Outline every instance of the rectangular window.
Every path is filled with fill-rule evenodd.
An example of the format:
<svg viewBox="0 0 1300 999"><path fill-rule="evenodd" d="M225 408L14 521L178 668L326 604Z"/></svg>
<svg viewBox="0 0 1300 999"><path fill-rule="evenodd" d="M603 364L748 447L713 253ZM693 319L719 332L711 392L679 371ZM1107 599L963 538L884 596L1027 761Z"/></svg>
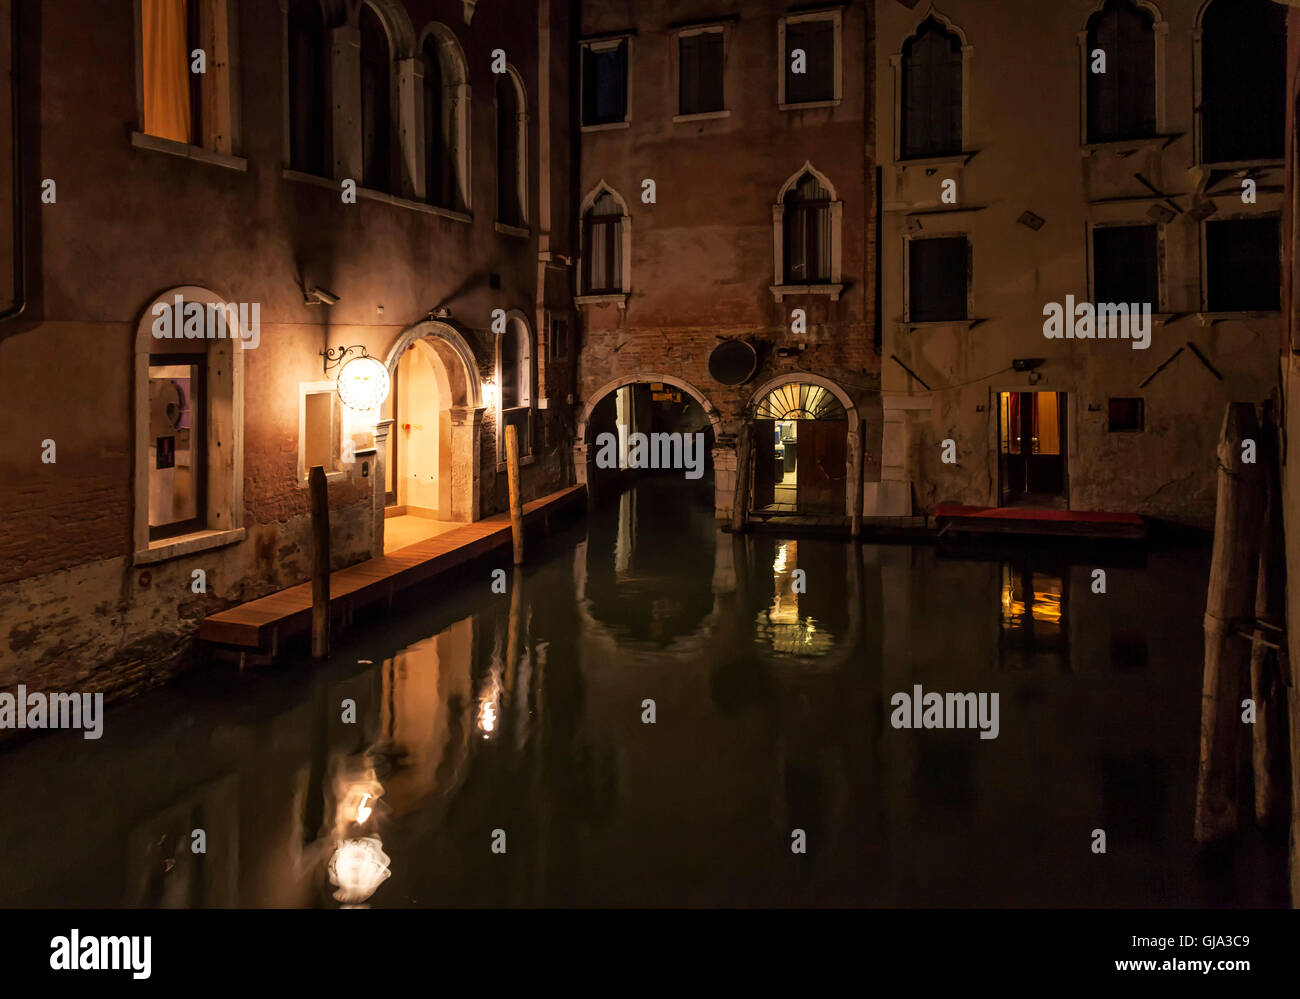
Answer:
<svg viewBox="0 0 1300 999"><path fill-rule="evenodd" d="M206 513L205 476L206 468L205 379L206 355L150 355L148 377L150 427L148 437L149 532L151 540L168 537L204 528Z"/></svg>
<svg viewBox="0 0 1300 999"><path fill-rule="evenodd" d="M721 28L679 37L679 115L700 114L724 110L723 58L724 54L724 35Z"/></svg>
<svg viewBox="0 0 1300 999"><path fill-rule="evenodd" d="M1109 398L1108 403L1108 432L1141 432L1144 428L1144 400L1140 398Z"/></svg>
<svg viewBox="0 0 1300 999"><path fill-rule="evenodd" d="M1206 309L1211 312L1276 311L1280 310L1280 225L1276 216L1206 222Z"/></svg>
<svg viewBox="0 0 1300 999"><path fill-rule="evenodd" d="M597 125L621 122L627 120L628 46L627 38L613 42L589 43L583 46L582 71L583 125Z"/></svg>
<svg viewBox="0 0 1300 999"><path fill-rule="evenodd" d="M1150 303L1153 312L1159 312L1158 253L1158 235L1155 225L1097 227L1093 229L1094 303Z"/></svg>
<svg viewBox="0 0 1300 999"><path fill-rule="evenodd" d="M785 284L816 284L829 282L831 271L831 227L829 202L788 203L785 209Z"/></svg>
<svg viewBox="0 0 1300 999"><path fill-rule="evenodd" d="M837 98L836 43L837 19L832 17L785 22L785 50L782 54L785 85L784 103L791 104L831 101Z"/></svg>
<svg viewBox="0 0 1300 999"><path fill-rule="evenodd" d="M621 218L589 217L587 236L588 258L587 294L607 294L620 292L622 280L622 251Z"/></svg>
<svg viewBox="0 0 1300 999"><path fill-rule="evenodd" d="M969 244L965 236L909 239L909 322L965 321L968 317Z"/></svg>
<svg viewBox="0 0 1300 999"><path fill-rule="evenodd" d="M300 476L305 479L313 466L320 465L326 473L341 471L342 429L342 417L335 386L304 386L300 433Z"/></svg>

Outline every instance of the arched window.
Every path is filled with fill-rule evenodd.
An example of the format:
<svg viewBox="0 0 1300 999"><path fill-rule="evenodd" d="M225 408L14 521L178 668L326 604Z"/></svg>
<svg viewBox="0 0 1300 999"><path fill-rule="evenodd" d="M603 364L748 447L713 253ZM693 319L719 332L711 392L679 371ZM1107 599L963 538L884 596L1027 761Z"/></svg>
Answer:
<svg viewBox="0 0 1300 999"><path fill-rule="evenodd" d="M904 158L933 157L962 152L962 100L963 54L961 39L932 16L921 24L916 34L904 44L902 54L900 155Z"/></svg>
<svg viewBox="0 0 1300 999"><path fill-rule="evenodd" d="M497 75L496 90L497 137L497 217L499 222L518 227L526 226L524 152L526 139L525 116L522 104L520 88L512 73Z"/></svg>
<svg viewBox="0 0 1300 999"><path fill-rule="evenodd" d="M470 203L469 114L470 92L467 69L463 54L454 34L442 24L432 24L427 29L419 51L423 77L421 96L424 134L422 151L425 199L430 203L453 211L468 212Z"/></svg>
<svg viewBox="0 0 1300 999"><path fill-rule="evenodd" d="M515 425L520 457L531 453L532 358L530 334L526 322L514 316L507 322L505 332L498 338L498 382L500 387L499 454L503 461L506 455L505 427Z"/></svg>
<svg viewBox="0 0 1300 999"><path fill-rule="evenodd" d="M377 191L396 192L396 186L393 181L391 81L392 59L387 32L377 12L368 4L362 4L360 13L362 154L363 186Z"/></svg>
<svg viewBox="0 0 1300 999"><path fill-rule="evenodd" d="M1202 98L1201 103L1202 161L1212 163L1283 158L1286 48L1286 9L1270 0L1216 0L1206 9L1202 22Z"/></svg>
<svg viewBox="0 0 1300 999"><path fill-rule="evenodd" d="M233 23L233 0L213 0L206 7L195 0L140 0L140 38L141 131L147 135L230 154L236 143L232 114L234 77L232 33L224 27ZM191 71L194 50L204 51L204 73Z"/></svg>
<svg viewBox="0 0 1300 999"><path fill-rule="evenodd" d="M805 172L786 194L784 200L783 234L784 242L784 284L824 284L831 282L832 266L832 229L830 216L832 197L830 193L811 172Z"/></svg>
<svg viewBox="0 0 1300 999"><path fill-rule="evenodd" d="M290 165L292 169L321 176L328 175L330 159L327 148L327 52L323 14L319 0L291 0L288 12L289 100L290 126Z"/></svg>
<svg viewBox="0 0 1300 999"><path fill-rule="evenodd" d="M1106 0L1105 6L1088 20L1085 58L1089 64L1087 78L1087 142L1096 143L1147 137L1156 133L1155 84L1156 71L1154 18L1129 0ZM1104 52L1106 72L1091 71L1094 53Z"/></svg>
<svg viewBox="0 0 1300 999"><path fill-rule="evenodd" d="M601 192L583 216L583 243L585 251L584 270L584 293L590 295L625 293L623 252L624 224L624 210L613 193L606 189Z"/></svg>

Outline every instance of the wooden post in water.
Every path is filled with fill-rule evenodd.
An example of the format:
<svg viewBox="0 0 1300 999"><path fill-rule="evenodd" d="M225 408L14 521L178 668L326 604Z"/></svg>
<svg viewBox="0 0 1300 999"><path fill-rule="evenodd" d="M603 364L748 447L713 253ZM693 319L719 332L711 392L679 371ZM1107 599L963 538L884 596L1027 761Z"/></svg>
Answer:
<svg viewBox="0 0 1300 999"><path fill-rule="evenodd" d="M733 500L731 528L734 533L744 532L746 526L746 517L750 491L750 469L752 445L751 438L751 427L747 421L741 425L737 446L736 479Z"/></svg>
<svg viewBox="0 0 1300 999"><path fill-rule="evenodd" d="M851 537L856 540L861 536L863 497L864 490L863 481L865 460L866 426L866 420L860 420L857 430L858 434L858 443L853 463L852 484Z"/></svg>
<svg viewBox="0 0 1300 999"><path fill-rule="evenodd" d="M309 484L311 503L312 565L312 654L314 659L324 659L329 653L330 602L330 533L327 482L323 466L312 466L309 475Z"/></svg>
<svg viewBox="0 0 1300 999"><path fill-rule="evenodd" d="M1262 827L1281 827L1290 819L1289 752L1287 682L1282 670L1288 665L1282 650L1286 647L1285 542L1283 533L1279 441L1270 405L1266 402L1257 440L1265 512L1261 522L1255 612L1257 622L1250 662L1251 696L1255 704L1256 716L1252 731L1256 821Z"/></svg>
<svg viewBox="0 0 1300 999"><path fill-rule="evenodd" d="M524 528L520 495L518 444L516 426L507 424L506 431L507 468L510 512L513 542L514 565L523 565L524 555Z"/></svg>
<svg viewBox="0 0 1300 999"><path fill-rule="evenodd" d="M1219 841L1236 830L1238 821L1238 769L1245 736L1241 704L1247 685L1251 646L1232 632L1245 621L1254 621L1263 484L1258 462L1243 462L1243 442L1251 441L1257 458L1260 431L1253 403L1234 402L1228 404L1217 451L1219 464L1216 520L1204 625L1205 637L1200 756L1194 834L1199 845Z"/></svg>

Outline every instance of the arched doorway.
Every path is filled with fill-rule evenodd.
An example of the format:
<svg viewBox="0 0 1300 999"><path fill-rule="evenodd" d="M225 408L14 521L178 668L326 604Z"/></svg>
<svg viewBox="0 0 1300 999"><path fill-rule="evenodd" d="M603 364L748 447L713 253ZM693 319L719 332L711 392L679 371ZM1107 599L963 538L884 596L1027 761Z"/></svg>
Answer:
<svg viewBox="0 0 1300 999"><path fill-rule="evenodd" d="M479 481L480 447L483 407L481 386L472 350L459 332L446 323L430 321L416 325L399 336L388 356L387 364L393 383L382 417L393 420L386 441L384 482L375 486L384 490L385 526L384 551L391 551L480 518Z"/></svg>
<svg viewBox="0 0 1300 999"><path fill-rule="evenodd" d="M849 428L856 425L856 410L840 389L823 380L806 376L802 379L768 384L755 393L751 422L754 455L752 509L754 513L843 515L847 509L846 492L851 449L860 445L855 434L850 437Z"/></svg>

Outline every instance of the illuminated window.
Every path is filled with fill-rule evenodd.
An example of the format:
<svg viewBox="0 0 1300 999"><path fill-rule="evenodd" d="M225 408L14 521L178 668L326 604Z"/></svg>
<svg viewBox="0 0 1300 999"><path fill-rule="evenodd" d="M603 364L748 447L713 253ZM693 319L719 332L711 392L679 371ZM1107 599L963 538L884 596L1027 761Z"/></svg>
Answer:
<svg viewBox="0 0 1300 999"><path fill-rule="evenodd" d="M140 59L141 131L148 135L229 154L233 152L233 39L237 22L234 0L140 0ZM194 71L199 51L202 55L203 72Z"/></svg>
<svg viewBox="0 0 1300 999"><path fill-rule="evenodd" d="M520 458L531 453L532 354L529 330L521 319L511 318L506 325L506 330L497 340L499 382L500 388L500 411L499 460L506 460L505 427L515 425Z"/></svg>
<svg viewBox="0 0 1300 999"><path fill-rule="evenodd" d="M202 354L150 354L148 371L149 427L148 464L149 492L149 530L151 540L175 535L198 529L203 524L205 512L206 431L204 380L207 358Z"/></svg>

